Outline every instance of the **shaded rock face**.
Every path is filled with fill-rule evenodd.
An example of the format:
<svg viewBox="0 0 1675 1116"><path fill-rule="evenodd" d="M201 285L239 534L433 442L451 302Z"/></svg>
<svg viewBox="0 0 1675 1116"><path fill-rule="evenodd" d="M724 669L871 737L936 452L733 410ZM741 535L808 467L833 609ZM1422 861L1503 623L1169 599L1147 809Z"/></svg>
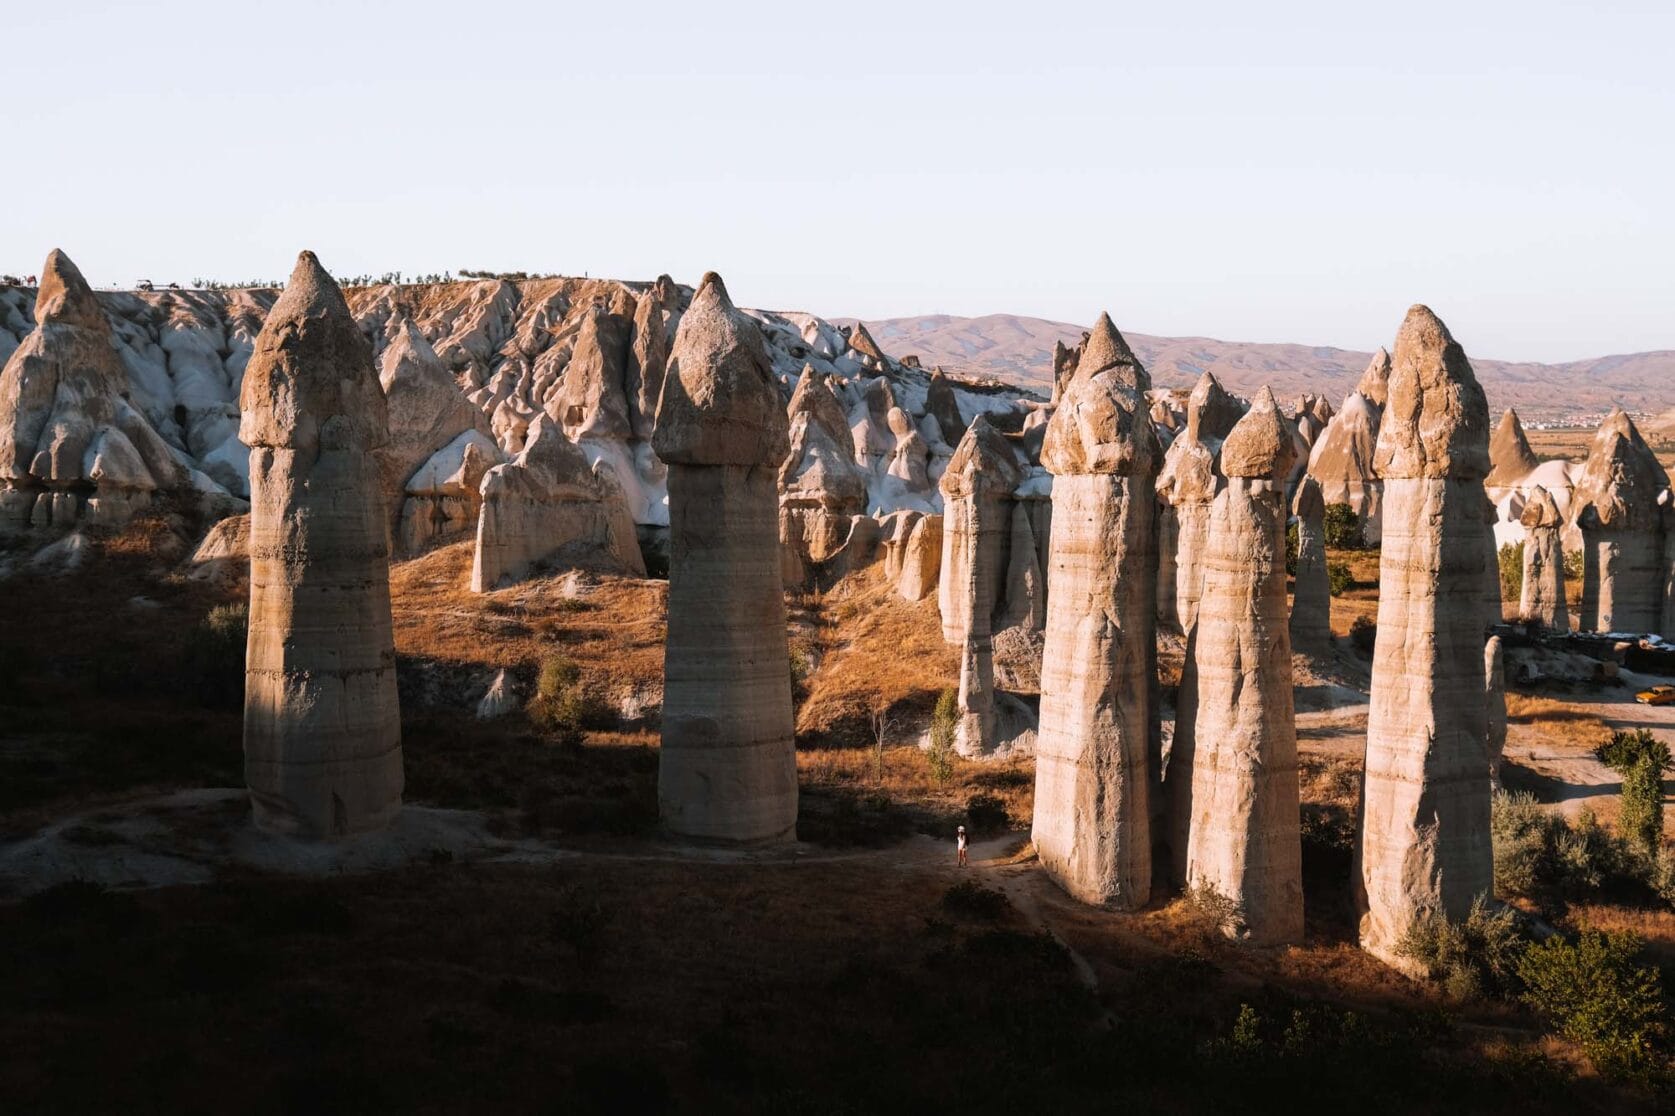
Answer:
<svg viewBox="0 0 1675 1116"><path fill-rule="evenodd" d="M0 528L69 530L78 524L119 527L148 505L159 490L185 485L188 473L142 413L128 403L128 380L105 314L77 267L61 252L54 249L46 261L35 310L36 326L6 361L0 376Z"/></svg>
<svg viewBox="0 0 1675 1116"><path fill-rule="evenodd" d="M1187 432L1200 442L1209 443L1219 442L1226 437L1245 412L1243 404L1224 389L1213 374L1204 372L1188 397L1187 408Z"/></svg>
<svg viewBox="0 0 1675 1116"><path fill-rule="evenodd" d="M632 437L648 442L654 432L657 404L662 388L668 349L666 292L674 288L673 280L664 275L640 297L635 307L624 383Z"/></svg>
<svg viewBox="0 0 1675 1116"><path fill-rule="evenodd" d="M1516 411L1509 408L1503 414L1493 433L1490 443L1490 470L1485 479L1485 486L1491 499L1499 499L1499 494L1515 486L1541 464L1530 446Z"/></svg>
<svg viewBox="0 0 1675 1116"><path fill-rule="evenodd" d="M1134 910L1148 902L1152 887L1152 809L1157 787L1155 664L1155 479L1160 453L1145 399L1150 379L1108 318L1102 315L1083 348L1082 359L1049 425L1042 462L1053 475L1045 650L1042 668L1033 839L1044 868L1067 892L1085 901Z"/></svg>
<svg viewBox="0 0 1675 1116"><path fill-rule="evenodd" d="M940 482L944 503L942 567L938 589L944 637L963 648L959 703L961 720L955 741L963 755L991 755L1000 744L994 709L993 623L1003 590L1014 510L1012 494L1023 477L1015 455L1004 437L979 414L968 429Z"/></svg>
<svg viewBox="0 0 1675 1116"><path fill-rule="evenodd" d="M1307 474L1320 482L1324 504L1348 504L1362 521L1364 534L1369 544L1378 541L1382 519L1382 485L1374 465L1374 453L1378 438L1381 416L1380 408L1359 392L1352 392L1319 435L1311 449Z"/></svg>
<svg viewBox="0 0 1675 1116"><path fill-rule="evenodd" d="M1523 556L1522 588L1519 612L1521 619L1538 622L1549 630L1568 632L1570 627L1564 588L1564 566L1561 539L1563 520L1552 496L1544 487L1536 486L1520 517L1526 534Z"/></svg>
<svg viewBox="0 0 1675 1116"><path fill-rule="evenodd" d="M934 371L927 389L926 412L936 423L946 444L956 447L964 436L967 426L961 415L956 398L942 370L938 367Z"/></svg>
<svg viewBox="0 0 1675 1116"><path fill-rule="evenodd" d="M1669 487L1668 477L1628 416L1619 409L1608 416L1595 437L1589 455L1576 479L1570 510L1582 537L1584 559L1580 625L1582 631L1652 632L1661 629L1664 572L1662 527L1658 496Z"/></svg>
<svg viewBox="0 0 1675 1116"><path fill-rule="evenodd" d="M898 595L908 601L924 600L937 589L940 572L943 543L943 517L939 515L926 515L915 522L906 539L897 588Z"/></svg>
<svg viewBox="0 0 1675 1116"><path fill-rule="evenodd" d="M1306 476L1299 484L1292 508L1297 523L1298 539L1294 581L1294 593L1289 630L1292 643L1297 648L1319 650L1330 645L1330 595L1324 527L1324 503L1318 481Z"/></svg>
<svg viewBox="0 0 1675 1116"><path fill-rule="evenodd" d="M1491 787L1497 790L1501 787L1500 771L1507 735L1508 722L1505 695L1503 646L1500 636L1490 636L1485 644L1484 658L1486 730L1486 748L1489 759Z"/></svg>
<svg viewBox="0 0 1675 1116"><path fill-rule="evenodd" d="M472 592L489 592L524 578L538 562L561 559L644 577L646 570L624 494L608 468L591 468L581 448L567 440L552 418L541 414L532 425L525 447L513 460L485 471L480 480L481 507L471 582Z"/></svg>
<svg viewBox="0 0 1675 1116"><path fill-rule="evenodd" d="M706 275L683 318L670 353L652 446L669 467L671 553L659 793L662 822L673 835L703 841L755 843L794 839L797 810L794 726L778 529L777 470L789 451L787 424L761 334L753 319L734 308L720 277Z"/></svg>
<svg viewBox="0 0 1675 1116"><path fill-rule="evenodd" d="M244 728L246 772L257 825L270 831L309 837L339 837L382 828L401 808L403 772L388 576L388 528L378 464L374 454L387 440L386 404L366 343L339 290L311 253L304 253L259 336L243 382L241 439L251 447L251 586Z"/></svg>
<svg viewBox="0 0 1675 1116"><path fill-rule="evenodd" d="M1279 415L1267 388L1228 436L1221 458L1229 480L1213 504L1195 646L1198 677L1186 877L1193 891L1207 889L1231 903L1227 932L1263 945L1300 940L1303 932L1299 793L1285 566L1286 512L1282 480L1294 454L1288 424Z"/></svg>
<svg viewBox="0 0 1675 1116"><path fill-rule="evenodd" d="M623 301L615 304L595 303L581 318L570 360L564 370L557 393L546 403L546 411L562 425L566 437L578 440L586 438L627 439L631 430L627 392L630 347L635 335L633 312L625 293L618 292Z"/></svg>
<svg viewBox="0 0 1675 1116"><path fill-rule="evenodd" d="M1462 350L1428 308L1415 306L1398 334L1389 395L1375 456L1385 487L1378 623L1369 713L1358 887L1361 945L1390 964L1400 964L1395 947L1413 920L1436 913L1463 920L1476 895L1492 893L1493 875L1489 825L1491 784L1485 694L1483 585L1496 565L1481 482L1488 470L1488 416L1485 400Z"/></svg>

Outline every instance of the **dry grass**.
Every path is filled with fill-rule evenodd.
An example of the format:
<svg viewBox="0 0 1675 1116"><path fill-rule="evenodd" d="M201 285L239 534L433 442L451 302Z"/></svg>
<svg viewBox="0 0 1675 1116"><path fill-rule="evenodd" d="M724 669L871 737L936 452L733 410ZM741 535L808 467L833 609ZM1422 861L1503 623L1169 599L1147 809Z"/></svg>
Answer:
<svg viewBox="0 0 1675 1116"><path fill-rule="evenodd" d="M1353 586L1340 595L1330 599L1330 624L1332 633L1337 636L1347 635L1357 618L1363 617L1372 622L1377 621L1379 568L1380 556L1378 550L1334 550L1328 550L1328 562L1348 564L1354 579Z"/></svg>
<svg viewBox="0 0 1675 1116"><path fill-rule="evenodd" d="M1509 724L1539 725L1544 738L1591 749L1609 738L1612 730L1599 716L1587 710L1549 696L1510 691L1505 695Z"/></svg>
<svg viewBox="0 0 1675 1116"><path fill-rule="evenodd" d="M899 803L913 803L941 816L952 817L963 812L974 794L992 795L1003 804L1014 828L1027 829L1033 820L1034 760L1026 758L977 762L954 757L951 775L940 785L933 779L926 753L915 745L895 745L884 748L881 755L868 748L840 748L805 751L798 754L799 775L802 786L817 793L882 794Z"/></svg>

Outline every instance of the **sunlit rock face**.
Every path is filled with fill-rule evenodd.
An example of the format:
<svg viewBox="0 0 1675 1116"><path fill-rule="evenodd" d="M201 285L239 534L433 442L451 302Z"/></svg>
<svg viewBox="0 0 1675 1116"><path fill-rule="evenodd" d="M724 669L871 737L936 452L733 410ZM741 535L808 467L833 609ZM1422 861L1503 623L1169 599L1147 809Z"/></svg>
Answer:
<svg viewBox="0 0 1675 1116"><path fill-rule="evenodd" d="M676 836L703 841L746 844L793 839L798 812L793 712L780 554L777 475L789 449L786 415L757 323L734 307L720 278L712 273L700 284L672 345L652 445L668 469L671 550L659 797L663 826Z"/></svg>
<svg viewBox="0 0 1675 1116"><path fill-rule="evenodd" d="M1046 625L1033 838L1043 866L1067 892L1085 901L1135 910L1149 900L1152 889L1152 803L1157 791L1157 741L1154 679L1156 588L1155 480L1161 454L1145 398L1150 379L1108 317L1102 316L1082 348L1078 367L1063 388L1045 437L1041 462L1053 475Z"/></svg>
<svg viewBox="0 0 1675 1116"><path fill-rule="evenodd" d="M1579 621L1582 631L1656 632L1662 628L1665 573L1662 514L1658 497L1669 488L1669 478L1629 417L1618 408L1607 418L1595 436L1589 455L1576 477L1570 513L1581 534L1583 553L1583 582Z"/></svg>
<svg viewBox="0 0 1675 1116"><path fill-rule="evenodd" d="M1399 332L1374 461L1385 490L1378 629L1374 655L1365 770L1363 827L1358 869L1361 944L1386 962L1399 965L1396 946L1414 920L1438 913L1460 921L1476 896L1492 893L1492 853L1489 828L1491 783L1486 701L1484 584L1496 566L1482 480L1488 471L1488 413L1484 397L1463 351L1429 308L1414 306Z"/></svg>
<svg viewBox="0 0 1675 1116"><path fill-rule="evenodd" d="M1538 622L1551 631L1568 632L1570 628L1564 581L1564 561L1561 540L1563 519L1552 496L1545 487L1537 486L1522 511L1520 522L1525 531L1522 585L1519 614L1523 620Z"/></svg>
<svg viewBox="0 0 1675 1116"><path fill-rule="evenodd" d="M1304 477L1298 485L1292 509L1297 528L1297 554L1295 566L1293 601L1290 622L1290 637L1295 648L1319 651L1328 646L1330 639L1330 591L1324 530L1324 503L1318 481L1311 477Z"/></svg>
<svg viewBox="0 0 1675 1116"><path fill-rule="evenodd" d="M1299 792L1285 565L1287 512L1283 487L1295 454L1291 425L1279 415L1271 392L1264 388L1249 412L1231 429L1222 448L1221 465L1228 480L1212 506L1196 632L1197 698L1186 874L1189 889L1214 893L1230 905L1226 931L1261 945L1301 940L1303 929Z"/></svg>
<svg viewBox="0 0 1675 1116"><path fill-rule="evenodd" d="M388 575L388 525L377 452L388 440L386 402L367 346L340 291L312 254L305 251L260 334L243 382L241 439L251 447L250 602L244 729L246 772L257 825L272 831L308 837L340 837L382 828L399 812L404 783Z"/></svg>

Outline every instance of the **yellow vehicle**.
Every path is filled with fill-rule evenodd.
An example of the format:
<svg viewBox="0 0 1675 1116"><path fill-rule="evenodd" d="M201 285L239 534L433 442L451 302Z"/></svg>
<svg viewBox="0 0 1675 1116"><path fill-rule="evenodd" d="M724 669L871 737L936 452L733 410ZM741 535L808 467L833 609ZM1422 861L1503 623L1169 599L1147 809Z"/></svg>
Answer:
<svg viewBox="0 0 1675 1116"><path fill-rule="evenodd" d="M1658 685L1636 694L1636 702L1656 706L1675 704L1675 686L1669 685Z"/></svg>

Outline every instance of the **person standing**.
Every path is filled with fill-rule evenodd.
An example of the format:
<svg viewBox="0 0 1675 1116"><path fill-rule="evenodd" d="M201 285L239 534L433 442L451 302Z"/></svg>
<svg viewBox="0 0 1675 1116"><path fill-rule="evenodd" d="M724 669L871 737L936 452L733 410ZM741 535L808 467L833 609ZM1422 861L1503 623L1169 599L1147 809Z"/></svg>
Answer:
<svg viewBox="0 0 1675 1116"><path fill-rule="evenodd" d="M966 829L962 824L957 829L956 843L957 847L957 864L961 867L968 867L968 839Z"/></svg>

